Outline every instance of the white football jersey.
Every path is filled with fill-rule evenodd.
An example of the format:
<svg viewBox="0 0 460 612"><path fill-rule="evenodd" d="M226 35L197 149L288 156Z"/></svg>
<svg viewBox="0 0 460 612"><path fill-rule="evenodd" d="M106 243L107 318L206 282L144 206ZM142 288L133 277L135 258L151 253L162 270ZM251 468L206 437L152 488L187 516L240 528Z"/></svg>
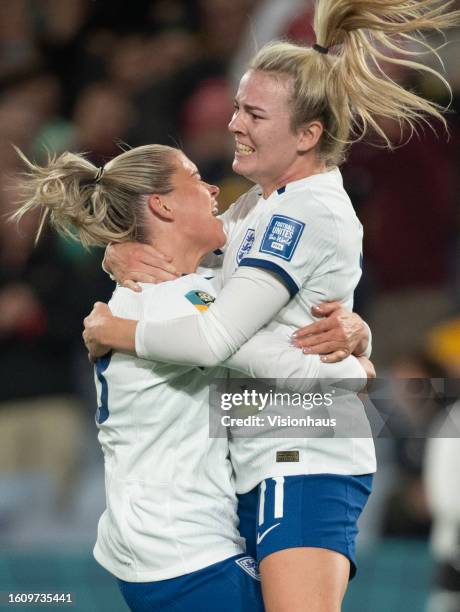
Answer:
<svg viewBox="0 0 460 612"><path fill-rule="evenodd" d="M237 529L236 500L227 440L209 438L209 379L226 373L218 368L208 371L190 367L151 362L120 353L114 353L98 361L95 376L98 398L97 423L105 464L106 509L100 519L94 555L99 563L118 578L132 582L145 582L162 580L190 573L245 551ZM138 319L142 317L158 321L200 313L213 299L215 292L211 282L194 273L173 281L155 285L143 285L142 294L122 288L116 289L109 304L113 313L124 318Z"/></svg>
<svg viewBox="0 0 460 612"><path fill-rule="evenodd" d="M279 312L265 328L287 338L297 329L314 321L311 311L312 306L323 301L337 300L349 309L353 309L353 294L361 275L363 229L344 189L340 170L336 168L328 172L311 176L288 184L264 199L257 185L239 199L222 217L228 240L221 256L223 284L228 281L238 266L249 266L263 268L278 275L290 291L292 298ZM301 439L233 438L230 442L231 456L236 475L237 492L245 493L266 478L294 474L330 473L356 475L374 472L376 468L375 452L368 422L362 405L359 401L354 404L352 419L356 419L356 431L368 433L368 437L352 438L305 438ZM297 457L294 462L277 462L277 451L281 451L281 457ZM292 450L300 452L282 454Z"/></svg>

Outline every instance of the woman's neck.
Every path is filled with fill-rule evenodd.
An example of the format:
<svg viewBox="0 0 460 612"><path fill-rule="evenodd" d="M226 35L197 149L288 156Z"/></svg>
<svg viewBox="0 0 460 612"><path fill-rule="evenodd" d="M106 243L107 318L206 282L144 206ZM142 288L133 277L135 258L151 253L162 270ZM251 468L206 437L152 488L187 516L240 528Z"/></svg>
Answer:
<svg viewBox="0 0 460 612"><path fill-rule="evenodd" d="M195 245L189 244L181 237L162 236L155 239L150 242L151 246L163 254L172 258L171 265L175 267L176 271L179 276L196 272L197 267L207 252L203 252L203 247L198 247Z"/></svg>

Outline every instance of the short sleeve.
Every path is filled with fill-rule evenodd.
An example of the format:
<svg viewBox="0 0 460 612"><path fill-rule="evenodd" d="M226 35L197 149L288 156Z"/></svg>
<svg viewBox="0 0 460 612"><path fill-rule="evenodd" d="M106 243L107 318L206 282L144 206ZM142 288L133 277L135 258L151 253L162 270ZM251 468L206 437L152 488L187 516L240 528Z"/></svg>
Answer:
<svg viewBox="0 0 460 612"><path fill-rule="evenodd" d="M292 297L296 294L304 283L312 277L325 271L324 267L327 261L329 272L331 268L331 261L336 255L338 239L336 224L333 216L326 206L304 193L302 198L295 196L287 197L280 206L274 207L259 221L255 230L254 242L251 249L240 262L240 266L247 266L265 269L277 274L285 284Z"/></svg>

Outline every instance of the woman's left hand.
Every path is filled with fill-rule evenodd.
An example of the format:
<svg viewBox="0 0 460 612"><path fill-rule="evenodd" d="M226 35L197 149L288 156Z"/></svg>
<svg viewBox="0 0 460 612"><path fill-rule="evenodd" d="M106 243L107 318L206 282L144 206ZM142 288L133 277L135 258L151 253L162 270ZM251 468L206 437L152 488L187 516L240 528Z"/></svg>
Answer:
<svg viewBox="0 0 460 612"><path fill-rule="evenodd" d="M308 354L322 354L322 361L329 363L341 361L351 354L358 356L362 355L366 350L369 340L368 328L360 316L346 309L338 302L326 302L312 309L314 316L323 316L324 318L296 331L292 340L293 345L301 349Z"/></svg>
<svg viewBox="0 0 460 612"><path fill-rule="evenodd" d="M106 354L112 348L103 342L105 328L114 318L107 304L96 301L91 312L84 320L84 326L83 337L90 359L93 363L97 358Z"/></svg>

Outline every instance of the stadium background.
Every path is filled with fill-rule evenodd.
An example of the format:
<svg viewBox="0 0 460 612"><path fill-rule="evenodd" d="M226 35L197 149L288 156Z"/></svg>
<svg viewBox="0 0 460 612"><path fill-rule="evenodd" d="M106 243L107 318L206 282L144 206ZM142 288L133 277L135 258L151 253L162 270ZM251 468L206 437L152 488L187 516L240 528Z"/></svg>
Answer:
<svg viewBox="0 0 460 612"><path fill-rule="evenodd" d="M226 129L236 85L255 47L278 35L312 43L311 2L303 0L95 0L1 0L0 23L0 591L38 592L67 591L75 594L75 610L126 610L111 578L91 557L98 518L104 506L102 458L96 438L92 374L81 341L81 322L95 300L107 300L113 287L100 268L101 251L87 252L47 232L36 249L32 248L37 218L26 218L19 231L3 219L13 209L20 168L11 143L40 160L45 149L83 151L98 165L117 153L121 142L134 146L149 143L179 144L198 165L205 180L220 185L222 209L246 189L247 183L231 173L233 142ZM392 152L362 144L355 146L344 168L346 185L365 228L364 274L356 295L356 307L373 328L375 361L379 375L394 379L460 376L459 277L459 116L451 112L449 141L439 125ZM374 494L360 526L360 573L346 598L345 611L376 612L425 611L437 561L429 547L430 527L434 519L424 485L425 440L447 404L423 399L422 406L400 394L398 425L390 438L376 440L380 467ZM458 107L460 87L459 31L448 34L454 43L441 51L454 92L453 111ZM393 70L393 77L445 104L446 94L433 79Z"/></svg>

